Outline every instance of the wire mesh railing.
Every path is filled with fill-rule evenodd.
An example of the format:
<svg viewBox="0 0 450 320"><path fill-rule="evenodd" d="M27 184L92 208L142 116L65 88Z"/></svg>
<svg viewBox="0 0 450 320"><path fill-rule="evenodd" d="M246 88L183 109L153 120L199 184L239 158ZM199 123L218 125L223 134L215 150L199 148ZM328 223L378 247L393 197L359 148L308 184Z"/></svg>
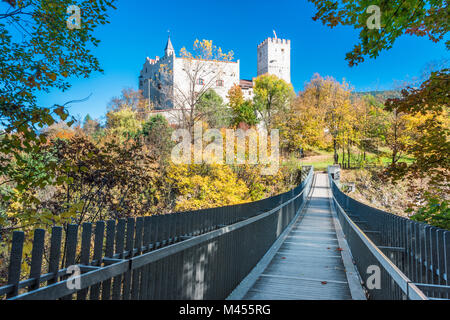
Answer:
<svg viewBox="0 0 450 320"><path fill-rule="evenodd" d="M21 281L22 252L24 244L24 232L14 231L8 273L8 284L0 288L0 297L8 299L76 299L80 300L177 299L224 299L253 268L296 215L304 202L311 186L313 167L304 167L308 173L302 184L290 191L273 197L255 202L225 207L164 215L95 222L95 226L91 223L52 228L50 239L46 239L45 230L35 229L29 277ZM48 251L45 273L43 265L44 248Z"/></svg>
<svg viewBox="0 0 450 320"><path fill-rule="evenodd" d="M448 279L450 263L450 232L422 223L417 222L376 209L355 200L343 193L329 175L334 201L338 208L338 216L345 230L356 264L361 275L368 274L367 269L371 266L380 266L382 273L382 280L381 289L376 288L368 289L372 298L381 299L420 298L420 292L433 299L450 299L450 284Z"/></svg>

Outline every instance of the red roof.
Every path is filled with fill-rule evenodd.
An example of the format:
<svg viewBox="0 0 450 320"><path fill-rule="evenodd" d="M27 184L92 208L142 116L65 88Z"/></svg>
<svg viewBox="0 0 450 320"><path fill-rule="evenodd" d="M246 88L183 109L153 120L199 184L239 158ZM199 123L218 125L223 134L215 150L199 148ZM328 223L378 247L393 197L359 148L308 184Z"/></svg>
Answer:
<svg viewBox="0 0 450 320"><path fill-rule="evenodd" d="M249 80L242 80L241 78L239 85L242 89L246 89L253 88L253 81Z"/></svg>

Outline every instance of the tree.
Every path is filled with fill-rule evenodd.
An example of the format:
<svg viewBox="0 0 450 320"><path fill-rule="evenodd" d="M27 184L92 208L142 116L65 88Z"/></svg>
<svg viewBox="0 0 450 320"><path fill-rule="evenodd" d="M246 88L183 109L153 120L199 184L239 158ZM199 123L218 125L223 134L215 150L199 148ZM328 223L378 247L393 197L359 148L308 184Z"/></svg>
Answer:
<svg viewBox="0 0 450 320"><path fill-rule="evenodd" d="M390 49L398 37L404 34L420 36L427 36L434 42L440 42L449 30L449 14L448 1L441 0L417 1L373 1L369 0L355 1L332 1L309 0L318 8L313 20L320 20L323 24L332 28L338 25L348 25L360 30L359 37L360 41L346 56L350 66L356 65L364 61L364 56L368 55L372 58L376 58L382 50ZM380 29L374 28L368 28L368 22L375 13L369 7L377 5L380 10ZM450 49L450 41L446 41L446 47Z"/></svg>
<svg viewBox="0 0 450 320"><path fill-rule="evenodd" d="M236 84L232 87L231 87L228 93L229 105L231 109L232 115L232 125L237 128L242 122L249 126L255 126L259 121L257 117L256 109L254 104L252 101L244 99L242 90L239 85Z"/></svg>
<svg viewBox="0 0 450 320"><path fill-rule="evenodd" d="M85 118L83 122L83 129L86 134L90 136L93 136L97 134L100 129L100 125L98 121L92 119L88 113Z"/></svg>
<svg viewBox="0 0 450 320"><path fill-rule="evenodd" d="M386 102L386 110L391 111L402 112L409 118L414 129L414 134L406 150L414 159L413 164L397 163L391 165L387 172L392 180L407 179L411 181L419 179L427 182L418 187L411 183L410 192L415 197L420 196L425 204L416 208L411 207L411 211L416 209L417 214L421 216L433 213L434 220L439 220L441 216L449 213L445 203L448 199L448 187L450 180L450 162L449 158L450 150L449 134L450 130L449 111L449 95L450 87L449 68L436 71L433 71L428 79L421 83L419 87L408 87L402 90L402 97L390 99ZM434 210L437 202L444 210ZM435 213L439 216L434 217Z"/></svg>
<svg viewBox="0 0 450 320"><path fill-rule="evenodd" d="M391 48L397 38L403 34L407 34L419 36L428 36L432 41L437 42L441 41L449 29L449 10L447 1L376 1L362 1L342 2L309 0L314 3L318 10L313 20L320 19L323 24L333 27L339 24L346 25L351 25L358 29L362 29L360 33L360 43L354 47L353 51L347 54L346 58L351 66L356 65L364 60L364 55L368 55L373 58L378 56L380 52ZM444 105L448 107L449 75L449 68L442 67L438 70L432 71L427 80L419 84L420 88L414 88L408 87L402 91L403 98L388 99L387 106L391 111L395 109L399 112L408 112L413 115L422 112L443 110ZM370 5L378 5L381 13L381 29L366 28L370 13L366 12ZM445 141L446 129L439 133L435 131L438 126L431 125L431 136L440 141ZM450 50L450 41L446 40L446 47ZM445 148L441 149L436 144L436 150L445 151ZM446 154L442 154L437 157L441 160ZM432 161L436 164L443 161ZM421 154L420 158L427 162Z"/></svg>
<svg viewBox="0 0 450 320"><path fill-rule="evenodd" d="M0 156L2 163L0 174L7 174L11 159L8 155L12 155L19 160L21 152L30 152L38 150L45 141L45 137L37 134L39 129L53 124L59 118L66 120L68 116L66 107L70 102L49 106L39 105L36 96L39 91L48 92L53 88L65 91L70 87L68 77L87 77L93 72L102 71L98 61L90 51L100 42L92 35L97 26L108 23L107 9L114 8L113 1L80 1L79 6L83 12L81 28L70 30L67 26L67 9L73 1L24 0L26 1L7 1L8 5L2 5L5 11L0 14L0 80L0 126L4 129L1 133Z"/></svg>
<svg viewBox="0 0 450 320"><path fill-rule="evenodd" d="M331 136L333 151L334 149L334 161L338 164L338 151L339 145L344 146L344 142L348 144L348 139L352 139L349 132L351 129L351 117L352 115L349 86L344 80L342 84L331 77L322 78L319 74L315 74L311 80L300 94L298 100L294 105L293 109L296 126L297 135L302 137L302 143L308 145L320 147L326 139L323 134Z"/></svg>
<svg viewBox="0 0 450 320"><path fill-rule="evenodd" d="M171 139L171 135L173 130L169 125L166 119L161 115L156 115L151 117L143 124L142 129L142 134L143 134L145 143L148 147L150 151L156 159L161 168L164 168L168 162L168 159L171 151L174 144Z"/></svg>
<svg viewBox="0 0 450 320"><path fill-rule="evenodd" d="M106 127L112 135L119 137L119 139L123 141L124 139L136 137L141 131L142 126L142 122L137 119L137 113L129 107L114 111L109 111L106 116L107 118Z"/></svg>
<svg viewBox="0 0 450 320"><path fill-rule="evenodd" d="M78 224L106 219L117 219L122 217L144 215L154 211L157 204L156 196L158 183L157 164L154 157L142 144L138 139L119 142L113 137L108 137L99 143L95 143L83 133L79 133L69 140L58 140L51 149L57 160L57 178L63 182L62 187L54 190L53 196L42 202L42 207L56 215L66 213L70 214Z"/></svg>
<svg viewBox="0 0 450 320"><path fill-rule="evenodd" d="M254 89L254 102L257 110L265 124L267 130L269 131L281 121L281 119L285 119L292 100L295 95L292 85L285 82L284 80L272 75L266 74L268 75L262 75L256 78Z"/></svg>
<svg viewBox="0 0 450 320"><path fill-rule="evenodd" d="M141 91L136 91L131 88L124 88L121 93L121 96L112 98L108 105L108 111L119 111L123 109L130 109L135 112L136 116L138 120L142 121L147 119L152 108L148 100L144 98Z"/></svg>
<svg viewBox="0 0 450 320"><path fill-rule="evenodd" d="M194 164L192 165L170 165L167 175L168 180L171 184L176 202L175 210L180 211L195 210L236 204L248 202L248 189L244 182L236 177L236 175L228 165L210 165L204 164L198 165Z"/></svg>
<svg viewBox="0 0 450 320"><path fill-rule="evenodd" d="M391 164L393 165L399 161L399 160L406 151L408 145L410 141L411 135L408 129L407 123L407 119L406 115L395 110L388 114L388 118L385 135L385 140L386 144L392 152L391 159Z"/></svg>
<svg viewBox="0 0 450 320"><path fill-rule="evenodd" d="M288 143L288 148L291 152L296 151L301 147L305 149L320 148L326 149L328 146L325 129L325 114L326 106L323 102L324 93L320 84L321 79L317 75L305 86L304 90L299 93L292 105L289 121L288 120L286 132Z"/></svg>
<svg viewBox="0 0 450 320"><path fill-rule="evenodd" d="M393 119L390 113L384 110L384 104L380 103L372 94L368 94L361 96L353 96L352 105L356 114L356 123L357 129L360 135L359 142L359 147L358 147L362 154L360 160L361 163L366 162L366 152L368 151L378 155L380 153L379 148L381 144L386 142L386 139L389 128L389 118Z"/></svg>
<svg viewBox="0 0 450 320"><path fill-rule="evenodd" d="M203 118L208 124L210 128L219 128L228 127L231 121L230 120L231 116L230 111L223 101L222 97L217 94L213 89L210 89L202 95L199 101L197 109L197 113L201 114Z"/></svg>
<svg viewBox="0 0 450 320"><path fill-rule="evenodd" d="M205 113L199 110L200 103L203 97L217 82L224 75L225 69L223 62L231 62L233 59L233 52L224 53L220 47L214 46L212 40L204 40L200 41L197 39L194 43L192 53L183 47L180 52L180 58L182 59L183 71L179 76L185 81L169 81L173 79L172 70L168 65L162 65L160 69L160 75L157 80L152 80L154 85L159 91L162 98L161 104L162 108L170 103L177 111L177 116L179 113L179 121L182 127L189 129L193 133L194 123L205 120L209 111Z"/></svg>
<svg viewBox="0 0 450 320"><path fill-rule="evenodd" d="M251 100L246 100L240 105L235 109L233 111L234 114L233 119L233 124L236 128L237 127L241 124L245 124L248 126L254 126L258 124L259 120L256 113L256 109L254 104Z"/></svg>
<svg viewBox="0 0 450 320"><path fill-rule="evenodd" d="M43 135L51 140L58 139L69 139L75 134L75 130L68 126L64 121L60 121L60 122L54 124L42 130L42 135Z"/></svg>

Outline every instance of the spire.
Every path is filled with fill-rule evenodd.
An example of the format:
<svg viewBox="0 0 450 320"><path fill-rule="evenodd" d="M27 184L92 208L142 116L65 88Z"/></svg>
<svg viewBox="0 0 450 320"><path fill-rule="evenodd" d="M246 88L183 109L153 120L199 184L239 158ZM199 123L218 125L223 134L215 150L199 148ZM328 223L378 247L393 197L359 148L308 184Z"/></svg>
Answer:
<svg viewBox="0 0 450 320"><path fill-rule="evenodd" d="M174 55L174 49L170 38L170 34L169 34L167 43L165 49L165 55L168 56Z"/></svg>

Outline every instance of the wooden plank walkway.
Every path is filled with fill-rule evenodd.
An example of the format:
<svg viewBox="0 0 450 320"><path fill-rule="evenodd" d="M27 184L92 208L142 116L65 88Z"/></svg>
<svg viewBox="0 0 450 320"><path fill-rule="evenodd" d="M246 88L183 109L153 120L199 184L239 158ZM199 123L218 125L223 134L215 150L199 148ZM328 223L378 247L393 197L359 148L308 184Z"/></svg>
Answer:
<svg viewBox="0 0 450 320"><path fill-rule="evenodd" d="M342 251L348 249L342 239L338 239L340 234L336 232L335 223L337 223L330 206L330 193L327 174L316 174L315 182L310 200L305 209L303 217L299 218L288 232L271 260L263 270L251 281L252 285L242 297L245 300L323 300L341 300L352 299L352 289L356 287L349 285L349 275L344 265L349 269L349 263L345 264L343 258ZM361 288L358 296L363 296ZM345 248L341 248L343 244Z"/></svg>

